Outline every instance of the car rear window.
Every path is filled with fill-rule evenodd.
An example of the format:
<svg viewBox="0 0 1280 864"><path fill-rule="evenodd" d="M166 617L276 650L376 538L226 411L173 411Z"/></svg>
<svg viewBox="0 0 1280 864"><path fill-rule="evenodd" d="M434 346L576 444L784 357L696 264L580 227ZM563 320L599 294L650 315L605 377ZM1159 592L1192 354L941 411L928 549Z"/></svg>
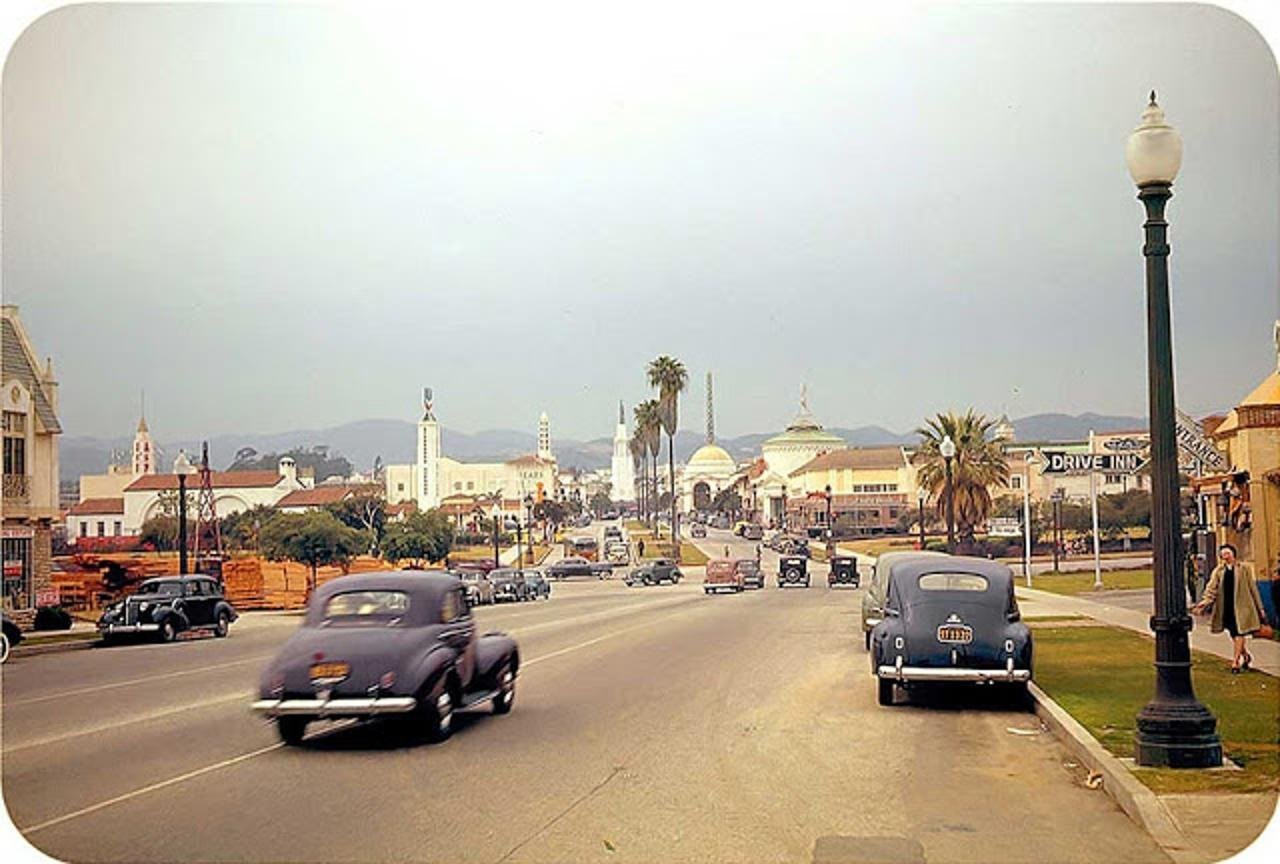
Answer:
<svg viewBox="0 0 1280 864"><path fill-rule="evenodd" d="M328 599L324 609L324 618L397 617L403 616L408 610L410 601L407 593L391 590L368 590L339 593Z"/></svg>
<svg viewBox="0 0 1280 864"><path fill-rule="evenodd" d="M709 577L713 576L717 577L728 576L732 576L736 565L730 561L712 560L706 566L706 575Z"/></svg>
<svg viewBox="0 0 1280 864"><path fill-rule="evenodd" d="M925 574L919 577L918 586L921 590L932 591L958 591L985 592L988 588L988 580L979 574L943 572Z"/></svg>

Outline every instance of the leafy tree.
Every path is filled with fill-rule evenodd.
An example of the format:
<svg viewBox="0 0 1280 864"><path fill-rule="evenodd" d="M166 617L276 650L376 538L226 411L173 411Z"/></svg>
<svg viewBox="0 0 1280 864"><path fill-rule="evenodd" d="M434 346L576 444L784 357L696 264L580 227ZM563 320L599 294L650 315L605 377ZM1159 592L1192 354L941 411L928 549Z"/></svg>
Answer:
<svg viewBox="0 0 1280 864"><path fill-rule="evenodd" d="M149 544L158 551L172 551L178 549L178 517L170 515L159 515L146 520L140 528L139 537L140 542L145 545Z"/></svg>
<svg viewBox="0 0 1280 864"><path fill-rule="evenodd" d="M953 498L957 534L965 544L972 543L975 528L986 521L992 506L990 486L1008 486L1008 468L999 442L989 440L989 432L996 422L974 413L971 408L963 416L952 413L940 414L915 431L921 436L921 444L916 458L919 464L918 481L930 490L937 503L937 514L942 521L946 522L949 498ZM950 436L957 449L951 465L952 481L948 490L946 481L945 462L938 448L946 436Z"/></svg>
<svg viewBox="0 0 1280 864"><path fill-rule="evenodd" d="M643 439L637 432L632 434L628 441L628 448L632 458L633 466L633 474L637 506L639 518L644 519L645 493L646 479L647 481L646 445Z"/></svg>
<svg viewBox="0 0 1280 864"><path fill-rule="evenodd" d="M260 547L261 531L270 522L280 515L279 511L269 506L259 505L250 509L227 515L221 519L220 530L224 542L234 549L257 551Z"/></svg>
<svg viewBox="0 0 1280 864"><path fill-rule="evenodd" d="M598 491L589 499L589 508L599 516L605 511L611 508L613 503L609 493L602 491Z"/></svg>
<svg viewBox="0 0 1280 864"><path fill-rule="evenodd" d="M251 448L241 448L236 455L236 460L228 467L229 471L250 470L275 470L281 458L287 456L293 459L299 469L311 469L318 481L333 476L349 477L353 471L353 467L347 459L335 453L331 454L329 446L321 444L309 447L295 447L282 454L272 453L258 454Z"/></svg>
<svg viewBox="0 0 1280 864"><path fill-rule="evenodd" d="M688 374L683 364L677 359L665 355L661 355L649 364L647 371L650 386L659 389L658 403L661 425L668 437L669 473L674 488L674 437L678 428L678 402L680 394L685 390L688 380ZM673 532L677 523L676 500L672 494L671 507L671 523Z"/></svg>
<svg viewBox="0 0 1280 864"><path fill-rule="evenodd" d="M568 508L565 503L548 498L544 498L544 500L535 504L532 511L534 520L543 521L558 527L565 522L568 517Z"/></svg>
<svg viewBox="0 0 1280 864"><path fill-rule="evenodd" d="M365 532L373 538L373 543L370 551L375 554L386 530L386 517L385 502L380 495L371 493L352 496L327 508L340 521L349 527Z"/></svg>
<svg viewBox="0 0 1280 864"><path fill-rule="evenodd" d="M437 509L421 513L414 513L402 522L397 522L387 526L382 539L381 547L383 557L392 562L408 561L411 568L420 569L426 564L444 560L451 550L454 539L454 529L451 520Z"/></svg>
<svg viewBox="0 0 1280 864"><path fill-rule="evenodd" d="M279 514L262 527L259 539L261 551L271 560L292 560L309 566L308 595L315 589L318 567L336 564L343 565L367 547L367 538L338 521L332 514L322 510Z"/></svg>
<svg viewBox="0 0 1280 864"><path fill-rule="evenodd" d="M737 491L732 486L719 491L714 497L711 503L711 509L716 512L722 513L735 514L741 510L742 504L741 497Z"/></svg>

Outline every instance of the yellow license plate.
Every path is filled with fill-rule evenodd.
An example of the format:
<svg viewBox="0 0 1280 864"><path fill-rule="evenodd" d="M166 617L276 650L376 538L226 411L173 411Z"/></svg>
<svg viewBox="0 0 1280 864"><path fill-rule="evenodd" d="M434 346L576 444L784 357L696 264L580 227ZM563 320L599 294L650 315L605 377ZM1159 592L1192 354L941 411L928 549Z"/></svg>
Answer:
<svg viewBox="0 0 1280 864"><path fill-rule="evenodd" d="M348 676L350 668L348 663L342 662L331 662L329 663L320 663L312 665L310 669L310 675L311 679L341 679Z"/></svg>
<svg viewBox="0 0 1280 864"><path fill-rule="evenodd" d="M938 628L937 635L938 641L946 643L954 643L967 644L972 641L972 629L966 626L942 626Z"/></svg>

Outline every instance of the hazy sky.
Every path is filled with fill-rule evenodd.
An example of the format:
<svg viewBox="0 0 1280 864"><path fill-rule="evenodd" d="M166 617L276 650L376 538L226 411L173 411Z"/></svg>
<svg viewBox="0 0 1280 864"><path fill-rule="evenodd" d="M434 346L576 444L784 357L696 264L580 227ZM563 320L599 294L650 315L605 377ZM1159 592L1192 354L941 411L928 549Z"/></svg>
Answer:
<svg viewBox="0 0 1280 864"><path fill-rule="evenodd" d="M293 6L69 6L36 22L12 49L3 76L3 285L5 302L18 304L39 351L55 358L67 434L128 435L145 386L151 428L162 437L320 427L373 416L416 419L421 386L434 386L441 420L456 429L532 428L545 409L559 437L610 435L618 401L645 397L644 363L662 352L682 358L692 376L684 423L701 428L704 372L716 373L717 430L726 435L780 428L794 413L801 381L816 414L830 427L878 423L902 432L940 408L1146 414L1141 208L1123 162L1123 146L1153 86L1186 145L1169 212L1179 406L1198 413L1231 406L1276 364L1271 327L1280 310L1280 95L1274 57L1254 29L1232 14L1208 6L967 6L907 11L786 3L755 11L630 8L635 17L542 5L498 16L449 9L358 17L342 10Z"/></svg>

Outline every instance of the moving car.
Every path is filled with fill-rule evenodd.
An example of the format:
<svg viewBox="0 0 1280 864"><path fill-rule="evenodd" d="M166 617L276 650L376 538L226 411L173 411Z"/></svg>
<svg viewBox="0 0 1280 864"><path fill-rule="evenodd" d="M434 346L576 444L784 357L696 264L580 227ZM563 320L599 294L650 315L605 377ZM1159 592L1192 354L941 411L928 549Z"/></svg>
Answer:
<svg viewBox="0 0 1280 864"><path fill-rule="evenodd" d="M551 591L551 585L540 570L523 570L525 579L529 592L529 599L533 600L542 599L549 599Z"/></svg>
<svg viewBox="0 0 1280 864"><path fill-rule="evenodd" d="M704 584L704 593L709 594L725 591L736 593L744 590L743 578L737 567L738 562L733 559L723 558L709 560L706 566Z"/></svg>
<svg viewBox="0 0 1280 864"><path fill-rule="evenodd" d="M763 537L763 528L757 524L752 523L744 526L741 536L745 539L755 541L760 541Z"/></svg>
<svg viewBox="0 0 1280 864"><path fill-rule="evenodd" d="M707 534L707 530L705 524L696 522L690 527L690 537L695 539L700 538L706 538Z"/></svg>
<svg viewBox="0 0 1280 864"><path fill-rule="evenodd" d="M744 588L764 589L765 585L765 579L764 574L758 562L753 559L738 559L735 563Z"/></svg>
<svg viewBox="0 0 1280 864"><path fill-rule="evenodd" d="M1024 693L1032 675L1032 638L1029 628L1022 622L1015 596L1012 570L1005 564L982 558L948 556L944 557L914 557L894 562L890 567L883 619L872 629L870 653L872 674L877 678L878 704L893 705L897 686L907 687L923 682L959 682L1006 685Z"/></svg>
<svg viewBox="0 0 1280 864"><path fill-rule="evenodd" d="M656 585L666 581L674 585L679 581L682 575L677 565L671 559L659 558L645 562L640 566L632 570L625 579L625 583L629 588L638 585Z"/></svg>
<svg viewBox="0 0 1280 864"><path fill-rule="evenodd" d="M553 579L561 579L574 576L592 576L595 572L592 567L592 563L584 558L576 556L569 556L553 563L545 568L546 575Z"/></svg>
<svg viewBox="0 0 1280 864"><path fill-rule="evenodd" d="M239 616L223 596L222 586L211 577L200 574L185 576L152 578L141 583L137 592L107 607L96 626L105 643L112 643L122 636L152 635L162 642L172 642L182 632L211 631L216 637L227 637L231 623Z"/></svg>
<svg viewBox="0 0 1280 864"><path fill-rule="evenodd" d="M895 563L918 557L947 557L945 553L916 551L883 552L876 560L869 583L862 597L861 605L862 628L864 635L864 646L870 649L870 634L875 625L883 619L883 609L887 588L890 569Z"/></svg>
<svg viewBox="0 0 1280 864"><path fill-rule="evenodd" d="M623 541L623 535L620 527L616 525L607 525L604 530L604 537L607 548L608 541L612 540Z"/></svg>
<svg viewBox="0 0 1280 864"><path fill-rule="evenodd" d="M489 704L495 714L507 714L513 706L520 656L516 643L502 632L478 636L462 582L446 572L394 571L343 576L327 583L314 592L303 623L263 672L253 710L276 721L280 738L288 745L301 744L308 722L324 718L347 717L367 719L387 715L398 717L411 730L437 741L451 735L454 711Z"/></svg>
<svg viewBox="0 0 1280 864"><path fill-rule="evenodd" d="M23 635L17 624L0 610L0 663L5 662L8 658L11 649L21 643Z"/></svg>
<svg viewBox="0 0 1280 864"><path fill-rule="evenodd" d="M856 589L860 584L860 577L857 565L856 555L836 555L829 560L828 588L832 588L838 585L850 585Z"/></svg>
<svg viewBox="0 0 1280 864"><path fill-rule="evenodd" d="M810 587L810 577L807 571L807 559L802 556L789 555L781 557L779 563L778 587L782 588L791 585L802 585L806 588Z"/></svg>
<svg viewBox="0 0 1280 864"><path fill-rule="evenodd" d="M512 568L501 568L493 571L487 576L492 584L495 602L509 601L514 602L520 602L530 599L528 586L523 572Z"/></svg>
<svg viewBox="0 0 1280 864"><path fill-rule="evenodd" d="M605 550L605 558L609 563L618 564L626 564L630 563L631 554L628 544L622 540L611 540L606 543Z"/></svg>
<svg viewBox="0 0 1280 864"><path fill-rule="evenodd" d="M462 582L467 592L468 601L471 606L488 605L496 602L494 586L492 582L484 572L473 570L461 570L454 573Z"/></svg>

